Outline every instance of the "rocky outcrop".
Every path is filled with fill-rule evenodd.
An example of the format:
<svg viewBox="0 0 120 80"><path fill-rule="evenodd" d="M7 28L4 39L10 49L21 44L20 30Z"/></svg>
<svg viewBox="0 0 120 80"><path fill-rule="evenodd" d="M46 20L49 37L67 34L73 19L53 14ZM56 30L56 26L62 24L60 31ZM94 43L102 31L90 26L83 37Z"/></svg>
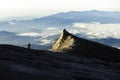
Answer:
<svg viewBox="0 0 120 80"><path fill-rule="evenodd" d="M76 54L80 56L95 58L104 60L109 61L115 61L120 62L120 50L109 46L105 45L95 42L91 41L81 38L75 36L68 32L64 29L59 38L53 43L52 47L52 51L59 52L69 53Z"/></svg>
<svg viewBox="0 0 120 80"><path fill-rule="evenodd" d="M73 37L71 36L73 35L69 35L71 34L64 29L62 33L61 33L59 37L54 43L52 47L52 50L55 51L60 51L71 50L74 45L74 41L75 42Z"/></svg>

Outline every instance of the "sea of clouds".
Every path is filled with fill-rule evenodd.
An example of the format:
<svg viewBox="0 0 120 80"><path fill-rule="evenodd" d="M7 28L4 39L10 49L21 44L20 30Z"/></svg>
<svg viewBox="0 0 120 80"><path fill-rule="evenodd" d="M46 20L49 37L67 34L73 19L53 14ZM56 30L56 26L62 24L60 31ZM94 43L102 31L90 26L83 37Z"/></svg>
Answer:
<svg viewBox="0 0 120 80"><path fill-rule="evenodd" d="M65 27L67 30L68 31L71 33L76 35L76 33L78 37L89 38L95 39L110 38L120 39L120 24L101 24L98 22L94 22L90 23L73 23L72 26L66 27ZM48 39L48 37L56 35L58 35L63 31L61 30L65 28L63 26L62 28L56 27L50 27L46 28L39 33L37 32L21 33L20 33L16 35L22 36L26 36L38 38L37 37L39 38L34 40L36 41L40 41L41 43L39 44L44 45L45 45L53 42L54 40L54 38Z"/></svg>

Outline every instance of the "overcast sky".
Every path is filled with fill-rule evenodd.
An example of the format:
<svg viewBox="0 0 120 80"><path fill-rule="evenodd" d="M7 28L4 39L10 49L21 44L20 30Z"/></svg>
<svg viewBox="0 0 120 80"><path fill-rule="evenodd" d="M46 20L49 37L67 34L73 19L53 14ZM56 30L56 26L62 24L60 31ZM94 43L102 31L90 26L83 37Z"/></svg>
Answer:
<svg viewBox="0 0 120 80"><path fill-rule="evenodd" d="M113 11L120 11L120 0L0 0L0 20L13 17L19 17L30 16L34 16L32 17L38 16L40 17L52 14L59 12L74 11L81 11L92 10L96 10Z"/></svg>

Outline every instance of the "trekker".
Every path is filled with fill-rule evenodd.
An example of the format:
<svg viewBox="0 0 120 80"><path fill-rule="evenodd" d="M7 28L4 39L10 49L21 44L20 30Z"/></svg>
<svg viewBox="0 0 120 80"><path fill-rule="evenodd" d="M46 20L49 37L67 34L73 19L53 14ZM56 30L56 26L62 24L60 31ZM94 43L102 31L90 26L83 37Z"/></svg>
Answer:
<svg viewBox="0 0 120 80"><path fill-rule="evenodd" d="M31 46L30 41L27 45L27 48L30 49L31 49Z"/></svg>

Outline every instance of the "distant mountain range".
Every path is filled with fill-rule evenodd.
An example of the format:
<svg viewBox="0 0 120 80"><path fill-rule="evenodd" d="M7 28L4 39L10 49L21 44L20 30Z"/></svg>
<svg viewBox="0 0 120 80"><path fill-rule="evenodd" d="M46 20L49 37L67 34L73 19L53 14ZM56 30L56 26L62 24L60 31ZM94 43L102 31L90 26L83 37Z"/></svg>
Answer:
<svg viewBox="0 0 120 80"><path fill-rule="evenodd" d="M5 30L15 32L28 32L35 31L35 32L39 30L40 29L44 29L44 28L53 26L56 27L60 27L69 26L73 24L74 23L85 23L98 22L106 24L107 22L107 24L110 23L120 23L120 12L116 12L102 11L92 10L94 11L81 11L83 12L75 11L68 12L62 13L64 12L60 13L59 13L52 15L40 18L36 18L31 20L12 20L1 22L0 23L0 30ZM19 31L18 29L19 27Z"/></svg>
<svg viewBox="0 0 120 80"><path fill-rule="evenodd" d="M120 12L101 11L93 10L91 11L79 11L63 12L47 16L41 18L37 18L29 20L9 20L2 22L0 22L0 34L1 36L0 41L1 45L3 43L22 45L26 45L26 43L30 41L34 45L38 44L41 45L45 45L47 49L48 49L59 34L57 33L60 32L64 29L64 28L68 30L79 37L87 38L88 39L98 42L119 48L120 46L120 38L119 33L120 27ZM18 43L19 41L19 44ZM48 45L50 46L47 46Z"/></svg>

